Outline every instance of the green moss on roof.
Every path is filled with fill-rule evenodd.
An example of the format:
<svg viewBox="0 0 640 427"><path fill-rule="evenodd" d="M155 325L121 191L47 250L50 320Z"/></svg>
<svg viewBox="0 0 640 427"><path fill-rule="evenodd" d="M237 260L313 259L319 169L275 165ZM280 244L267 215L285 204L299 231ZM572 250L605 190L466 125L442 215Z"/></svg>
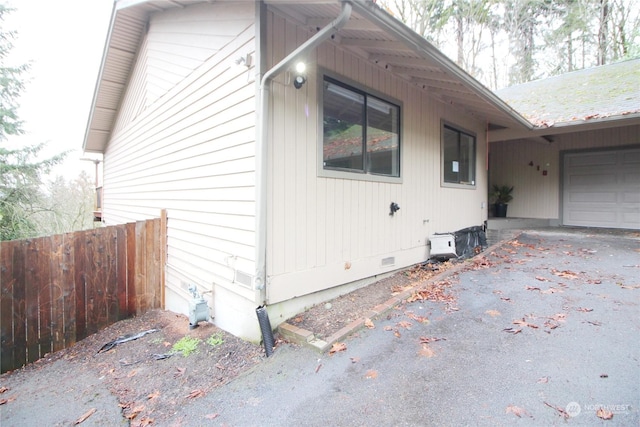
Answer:
<svg viewBox="0 0 640 427"><path fill-rule="evenodd" d="M582 70L514 86L497 91L497 95L534 124L544 126L558 123L640 113L640 58L608 65Z"/></svg>

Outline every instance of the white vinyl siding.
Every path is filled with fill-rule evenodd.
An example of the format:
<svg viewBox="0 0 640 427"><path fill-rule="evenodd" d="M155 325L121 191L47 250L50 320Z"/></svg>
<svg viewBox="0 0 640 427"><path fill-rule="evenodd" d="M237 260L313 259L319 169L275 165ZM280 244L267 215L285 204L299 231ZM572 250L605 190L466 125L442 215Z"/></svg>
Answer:
<svg viewBox="0 0 640 427"><path fill-rule="evenodd" d="M449 232L473 225L481 225L486 218L486 178L484 125L436 100L430 94L363 59L346 53L335 44L327 41L307 61L331 72L331 76L357 82L361 88L402 103L401 183L377 182L360 178L357 173L345 178L319 176L321 134L318 79L323 79L315 65L308 70L308 81L300 90L295 89L284 73L273 81L269 166L267 271L269 280L267 288L268 303L273 303L390 271L428 259L427 237L436 232ZM442 119L457 123L477 135L476 179L477 189L441 188L440 149ZM269 14L269 63L274 64L311 35L277 15ZM397 202L401 209L392 218L389 214L390 202ZM395 257L394 265L382 265L382 258Z"/></svg>
<svg viewBox="0 0 640 427"><path fill-rule="evenodd" d="M626 147L640 144L640 124L626 127L595 130L557 135L553 135L553 142L545 144L526 140L490 143L491 177L491 184L514 186L513 199L509 204L508 217L551 219L561 222L561 153L571 151ZM542 175L546 169L548 175ZM529 166L530 161L534 166Z"/></svg>
<svg viewBox="0 0 640 427"><path fill-rule="evenodd" d="M105 153L104 168L104 219L108 224L119 223L157 217L162 209L167 209L168 218L167 257L167 309L184 313L187 309L187 284L197 284L201 291L211 291L215 282L246 298L254 298L249 284L234 282L238 271L251 275L255 269L255 93L254 70L235 66L235 58L255 51L254 3L246 2L237 4L217 3L152 15L149 31L142 44L117 123ZM213 298L215 311L220 301ZM191 46L184 49L175 46Z"/></svg>

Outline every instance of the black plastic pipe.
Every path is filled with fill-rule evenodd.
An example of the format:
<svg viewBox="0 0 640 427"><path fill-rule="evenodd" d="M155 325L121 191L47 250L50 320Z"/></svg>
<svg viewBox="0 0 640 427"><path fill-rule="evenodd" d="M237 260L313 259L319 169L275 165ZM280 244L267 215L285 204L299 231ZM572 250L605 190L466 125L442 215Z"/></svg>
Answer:
<svg viewBox="0 0 640 427"><path fill-rule="evenodd" d="M259 306L256 311L262 335L264 348L265 348L266 356L269 357L273 353L273 349L275 344L274 338L269 319L267 310L265 306Z"/></svg>

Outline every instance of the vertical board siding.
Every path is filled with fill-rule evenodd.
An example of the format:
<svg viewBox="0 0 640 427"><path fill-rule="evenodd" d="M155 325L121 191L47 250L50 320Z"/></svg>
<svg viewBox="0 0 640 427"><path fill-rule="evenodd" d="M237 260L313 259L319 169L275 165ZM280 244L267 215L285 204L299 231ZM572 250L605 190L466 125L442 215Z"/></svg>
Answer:
<svg viewBox="0 0 640 427"><path fill-rule="evenodd" d="M48 353L69 347L78 341L119 320L142 313L153 308L161 308L164 272L166 220L154 219L149 221L31 239L0 242L0 326L1 340L0 364L3 373L37 360Z"/></svg>
<svg viewBox="0 0 640 427"><path fill-rule="evenodd" d="M436 100L430 93L395 76L363 58L347 53L331 42L326 42L306 59L310 67L307 83L298 91L290 83L286 73L277 76L271 84L268 208L268 272L270 284L267 289L270 303L382 273L424 260L428 255L427 237L436 232L451 232L468 226L481 225L488 213L480 205L487 202L485 154L486 150L484 124ZM321 132L318 80L322 77L317 67L321 67L402 104L401 131L401 183L378 182L360 179L354 174L353 179L319 177ZM440 181L440 130L442 118L475 133L477 140L476 185L474 189L444 188ZM268 15L268 62L271 67L312 35L276 13ZM402 209L393 217L388 216L390 202L397 202ZM380 266L381 259L397 256L397 263L389 267Z"/></svg>
<svg viewBox="0 0 640 427"><path fill-rule="evenodd" d="M622 147L640 144L640 125L558 135L554 136L554 142L546 144L523 140L490 143L491 185L514 185L513 199L509 204L508 216L513 217L552 219L560 219L561 155L562 151L585 150ZM549 175L543 176L542 171L546 169ZM529 162L534 162L534 167L528 166Z"/></svg>
<svg viewBox="0 0 640 427"><path fill-rule="evenodd" d="M167 209L169 217L167 239L167 289L170 293L165 307L178 312L187 312L188 285L197 284L201 291L211 291L214 283L220 283L240 293L246 290L245 286L234 283L236 269L252 277L255 269L255 68L236 67L235 60L248 54L255 55L255 4L251 2L206 4L154 14L150 17L149 31L140 47L136 66L130 78L126 95L104 157L104 220L109 224L143 220L153 216L160 209ZM144 98L142 110L130 115L128 105L140 105L139 98Z"/></svg>

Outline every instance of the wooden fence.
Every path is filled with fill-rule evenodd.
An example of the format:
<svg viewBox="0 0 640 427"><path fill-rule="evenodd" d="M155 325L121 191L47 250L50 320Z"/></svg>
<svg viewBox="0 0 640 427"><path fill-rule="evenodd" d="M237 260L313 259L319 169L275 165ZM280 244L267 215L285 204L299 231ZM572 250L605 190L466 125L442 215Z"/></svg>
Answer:
<svg viewBox="0 0 640 427"><path fill-rule="evenodd" d="M113 323L151 309L164 307L164 277L166 254L166 214L163 210L162 218L77 232L31 239L0 242L0 324L1 342L0 365L2 373L14 369L36 360L51 352L63 349Z"/></svg>

